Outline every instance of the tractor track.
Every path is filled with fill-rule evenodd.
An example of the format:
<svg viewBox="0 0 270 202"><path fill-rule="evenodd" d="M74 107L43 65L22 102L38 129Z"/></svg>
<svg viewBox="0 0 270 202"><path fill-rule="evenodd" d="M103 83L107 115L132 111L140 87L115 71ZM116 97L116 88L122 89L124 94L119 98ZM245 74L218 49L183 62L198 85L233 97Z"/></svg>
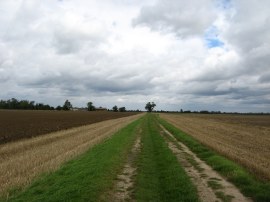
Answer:
<svg viewBox="0 0 270 202"><path fill-rule="evenodd" d="M249 202L253 200L245 197L236 187L215 171L203 161L198 158L189 148L179 141L168 131L161 125L161 134L167 142L168 146L171 150L176 156L180 164L181 164L192 181L197 188L199 197L200 197L201 201L206 202Z"/></svg>

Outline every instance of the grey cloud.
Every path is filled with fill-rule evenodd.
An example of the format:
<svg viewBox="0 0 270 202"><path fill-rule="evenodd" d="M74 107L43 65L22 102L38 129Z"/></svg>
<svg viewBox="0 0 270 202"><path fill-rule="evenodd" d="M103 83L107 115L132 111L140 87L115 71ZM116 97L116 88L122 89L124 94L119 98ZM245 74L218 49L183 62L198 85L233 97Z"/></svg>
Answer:
<svg viewBox="0 0 270 202"><path fill-rule="evenodd" d="M229 87L225 89L219 89L218 87L221 82L219 81L211 82L213 81L203 81L205 82L199 81L190 81L186 86L185 84L185 88L181 89L179 92L183 94L198 96L204 96L202 97L211 96L215 96L226 95L235 93L239 91L237 88Z"/></svg>
<svg viewBox="0 0 270 202"><path fill-rule="evenodd" d="M62 33L56 33L54 37L53 44L53 45L56 49L59 54L64 54L75 53L79 50L80 50L81 45L80 40L76 39L77 38L73 38L70 36L66 36Z"/></svg>
<svg viewBox="0 0 270 202"><path fill-rule="evenodd" d="M258 81L262 83L270 83L270 72L265 73L264 75L260 76L259 80ZM270 67L269 68L270 70Z"/></svg>
<svg viewBox="0 0 270 202"><path fill-rule="evenodd" d="M269 32L270 32L269 22L270 24L270 17L269 10L270 2L267 0L261 0L260 2L252 0L233 0L232 3L235 13L230 20L230 25L229 29L225 32L225 36L231 43L235 45L244 52L249 52L262 46L269 43L266 42L270 40Z"/></svg>
<svg viewBox="0 0 270 202"><path fill-rule="evenodd" d="M78 52L85 47L91 49L96 47L105 40L104 35L106 33L95 33L87 32L84 30L77 30L75 26L74 29L69 28L62 24L55 24L54 27L54 31L52 40L52 44L53 46L59 54L67 54L74 53ZM91 26L91 23L84 25L87 26Z"/></svg>
<svg viewBox="0 0 270 202"><path fill-rule="evenodd" d="M251 75L251 74L261 76L263 75L265 71L269 70L270 56L270 16L269 11L270 1L266 0L259 1L249 0L237 0L232 1L233 9L235 10L235 14L231 17L228 18L230 25L228 29L222 34L226 41L232 45L238 52L242 56L243 63L238 65L243 67L242 74Z"/></svg>
<svg viewBox="0 0 270 202"><path fill-rule="evenodd" d="M148 82L148 78L142 76L137 78L127 77L126 76L121 78L119 77L115 79L113 78L110 79L108 75L91 75L91 73L87 75L74 74L66 73L62 73L59 75L50 75L44 76L40 78L36 78L31 81L24 81L20 84L32 88L56 88L61 89L65 92L70 95L77 95L92 92L107 93L107 92L111 93L134 94L139 93L137 92L144 93L141 91L146 91L153 86Z"/></svg>
<svg viewBox="0 0 270 202"><path fill-rule="evenodd" d="M257 99L243 101L244 104L251 104L262 105L266 105L270 106L270 99L260 98L255 98Z"/></svg>
<svg viewBox="0 0 270 202"><path fill-rule="evenodd" d="M186 37L192 35L202 35L207 28L212 24L216 16L214 5L214 1L210 0L203 1L191 0L187 1L173 0L169 1L163 0L158 0L156 4L152 6L146 6L141 9L140 14L137 18L132 21L134 26L140 25L144 25L148 26L152 29L167 32L174 32L178 35L182 37Z"/></svg>
<svg viewBox="0 0 270 202"><path fill-rule="evenodd" d="M208 49L204 44L205 30L212 26L217 16L222 11L215 9L215 0L198 1L156 0L144 2L137 0L133 2L117 0L113 1L92 1L80 0L75 2L71 1L24 1L19 5L11 1L0 1L0 9L2 14L0 18L0 83L1 99L8 99L14 97L21 99L29 99L47 103L61 104L65 99L69 98L78 105L85 106L86 101L91 98L98 105L128 105L143 109L145 100L157 102L164 109L179 110L181 106L194 107L189 109L209 109L246 110L255 111L262 110L269 111L270 83L269 65L270 61L269 5L269 1L232 1L232 9L235 9L235 15L230 15L217 26L219 37L224 43L223 47ZM140 27L142 24L159 33ZM107 12L98 12L102 7ZM123 15L132 14L123 20ZM110 26L115 21L118 26ZM121 13L121 9L125 9L126 13ZM133 27L130 25L133 18Z"/></svg>

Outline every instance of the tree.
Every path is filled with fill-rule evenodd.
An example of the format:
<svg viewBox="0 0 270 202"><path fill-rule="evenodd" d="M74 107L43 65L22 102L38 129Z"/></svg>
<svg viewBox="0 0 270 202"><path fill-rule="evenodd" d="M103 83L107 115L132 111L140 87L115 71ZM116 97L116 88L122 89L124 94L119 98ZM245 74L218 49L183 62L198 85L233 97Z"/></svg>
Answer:
<svg viewBox="0 0 270 202"><path fill-rule="evenodd" d="M71 101L70 103L68 100L66 100L63 106L63 110L70 110L72 107Z"/></svg>
<svg viewBox="0 0 270 202"><path fill-rule="evenodd" d="M111 109L115 112L119 111L118 110L118 107L116 105Z"/></svg>
<svg viewBox="0 0 270 202"><path fill-rule="evenodd" d="M145 108L148 112L152 112L154 108L156 105L154 102L148 102L145 107Z"/></svg>
<svg viewBox="0 0 270 202"><path fill-rule="evenodd" d="M57 106L56 109L57 110L62 110L62 107L61 106Z"/></svg>
<svg viewBox="0 0 270 202"><path fill-rule="evenodd" d="M88 112L89 111L94 111L95 109L95 107L92 102L88 102L87 105Z"/></svg>
<svg viewBox="0 0 270 202"><path fill-rule="evenodd" d="M119 112L126 112L126 108L124 107L120 107L119 110Z"/></svg>

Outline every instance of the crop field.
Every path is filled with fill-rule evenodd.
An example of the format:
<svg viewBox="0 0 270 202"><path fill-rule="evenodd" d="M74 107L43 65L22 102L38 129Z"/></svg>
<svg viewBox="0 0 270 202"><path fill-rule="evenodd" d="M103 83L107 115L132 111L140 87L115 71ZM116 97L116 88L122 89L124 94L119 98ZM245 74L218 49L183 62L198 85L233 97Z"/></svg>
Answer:
<svg viewBox="0 0 270 202"><path fill-rule="evenodd" d="M12 142L0 145L0 193L5 192L10 187L24 185L28 184L33 178L43 172L49 172L55 170L63 163L84 152L94 145L95 145L107 138L129 123L137 119L139 115L132 116L95 123L85 126L78 127L67 130L59 131L29 139L25 139L20 141Z"/></svg>
<svg viewBox="0 0 270 202"><path fill-rule="evenodd" d="M161 114L161 117L206 145L223 155L246 167L251 172L258 176L258 177L270 180L270 116L262 115L215 115L183 114L179 115L171 114Z"/></svg>
<svg viewBox="0 0 270 202"><path fill-rule="evenodd" d="M217 122L239 127L239 124L248 125L249 121L244 120L240 123L236 123L234 117L226 120L212 116L208 119L203 116L194 117L188 116L165 114L140 113L130 116L102 121L95 123L38 136L0 144L0 201L8 201L12 202L21 201L147 201L218 202L241 202L260 201L265 202L270 200L270 184L267 178L262 179L256 178L257 174L250 173L249 167L242 168L240 161L231 158L206 144L201 144L199 138L187 132L183 132L184 128L179 129L178 118L196 120L207 120L213 124ZM268 128L266 124L257 124L259 128ZM213 130L208 127L208 133ZM219 144L227 139L225 137Z"/></svg>
<svg viewBox="0 0 270 202"><path fill-rule="evenodd" d="M67 129L80 126L94 123L102 121L124 117L136 114L137 113L127 112L123 113L119 112L99 112L77 111L50 111L10 110L0 110L0 144L16 140L23 138L27 138L36 136L60 130Z"/></svg>

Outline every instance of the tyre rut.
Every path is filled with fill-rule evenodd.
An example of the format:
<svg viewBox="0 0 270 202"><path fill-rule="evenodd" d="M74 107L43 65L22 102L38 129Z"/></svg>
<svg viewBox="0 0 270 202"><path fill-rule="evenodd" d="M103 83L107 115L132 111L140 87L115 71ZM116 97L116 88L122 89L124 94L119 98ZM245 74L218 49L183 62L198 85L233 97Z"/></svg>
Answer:
<svg viewBox="0 0 270 202"><path fill-rule="evenodd" d="M200 197L201 201L210 202L223 201L234 202L241 202L252 201L251 199L244 197L236 187L225 179L225 178L220 175L204 162L197 157L193 152L189 150L189 148L179 141L168 131L161 125L161 134L165 139L168 144L168 146L171 150L176 156L178 160L185 170L190 177L192 181L197 188L199 197Z"/></svg>
<svg viewBox="0 0 270 202"><path fill-rule="evenodd" d="M142 130L140 129L134 144L128 156L122 171L118 175L116 179L113 193L111 195L112 201L135 201L133 194L134 190L134 180L137 174L137 167L135 163L136 160L141 149L141 136Z"/></svg>

